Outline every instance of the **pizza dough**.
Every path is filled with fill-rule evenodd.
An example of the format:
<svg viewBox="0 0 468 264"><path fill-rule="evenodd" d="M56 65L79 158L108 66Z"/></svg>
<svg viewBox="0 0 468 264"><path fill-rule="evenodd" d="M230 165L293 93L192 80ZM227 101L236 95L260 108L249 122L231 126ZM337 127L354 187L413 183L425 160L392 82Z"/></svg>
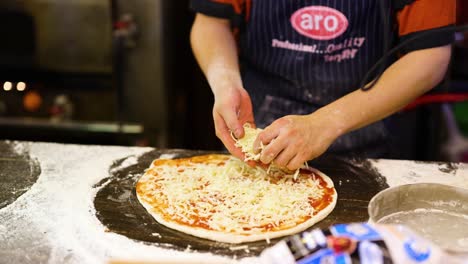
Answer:
<svg viewBox="0 0 468 264"><path fill-rule="evenodd" d="M151 215L161 224L171 228L194 236L227 243L238 243L261 240L266 240L296 233L306 229L327 216L334 208L337 198L336 191L330 178L315 169L302 169L297 179L283 173L268 174L262 169L249 167L242 161L229 155L214 154L188 158L155 160L135 186L138 199Z"/></svg>

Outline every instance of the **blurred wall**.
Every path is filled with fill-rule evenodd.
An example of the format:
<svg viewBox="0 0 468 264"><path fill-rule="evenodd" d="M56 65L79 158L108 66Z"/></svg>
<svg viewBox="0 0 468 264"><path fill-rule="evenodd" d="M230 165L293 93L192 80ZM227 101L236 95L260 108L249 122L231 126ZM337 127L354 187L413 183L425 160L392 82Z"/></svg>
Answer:
<svg viewBox="0 0 468 264"><path fill-rule="evenodd" d="M134 48L126 51L126 61L123 72L114 72L114 76L123 78L124 82L121 90L107 90L93 100L79 100L77 110L90 109L95 112L102 111L101 107L110 108L115 106L103 102L114 103L116 94L121 94L124 99L120 105L121 113L120 117L123 121L143 123L151 145L161 147L219 150L222 146L215 135L211 111L213 103L213 98L209 87L194 58L190 47L189 36L194 14L189 8L189 0L166 1L160 0L116 0L119 14L131 13L138 24L139 35ZM54 71L69 71L81 73L108 73L113 71L111 10L110 6L111 0L0 0L0 9L4 8L24 10L34 17L37 27L37 61L43 69ZM79 87L72 91L82 94L86 91ZM88 87L86 92L94 91L93 87ZM70 80L67 74L63 78Z"/></svg>
<svg viewBox="0 0 468 264"><path fill-rule="evenodd" d="M110 73L112 69L111 66L112 30L109 1L83 0L28 0L26 6L36 19L37 30L38 56L38 64L42 67L47 69L74 72Z"/></svg>
<svg viewBox="0 0 468 264"><path fill-rule="evenodd" d="M36 28L36 64L43 69L52 71L86 73L112 73L112 61L111 54L112 43L110 5L110 1L104 0L22 0L1 0L0 7L26 12L33 17Z"/></svg>
<svg viewBox="0 0 468 264"><path fill-rule="evenodd" d="M128 50L127 57L127 64L124 73L124 86L123 95L126 103L122 106L124 110L124 119L127 121L136 121L143 122L146 131L149 135L151 144L159 147L163 147L167 146L168 138L168 121L167 88L165 77L167 73L164 64L164 38L163 34L164 24L164 8L163 1L159 0L140 0L136 1L121 0L116 3L120 14L129 13L133 15L138 26L139 34L135 48Z"/></svg>
<svg viewBox="0 0 468 264"><path fill-rule="evenodd" d="M166 7L165 9L166 21L164 36L168 41L165 50L167 71L170 116L170 147L207 150L219 150L223 148L221 142L216 137L212 118L213 96L209 86L194 57L190 45L190 31L195 15L189 8L189 0L179 0L175 1L164 1Z"/></svg>
<svg viewBox="0 0 468 264"><path fill-rule="evenodd" d="M69 81L71 77L68 73L107 75L122 78L122 86L115 82L111 91L106 91L101 98L94 98L83 103L84 108L94 109L97 115L107 105L103 102L114 101L113 94L121 95L121 99L116 107L120 111L119 121L143 123L150 145L162 147L167 145L167 101L165 81L165 69L163 65L163 1L159 0L140 0L136 1L120 0L116 1L119 14L129 13L133 15L138 25L139 35L134 48L127 50L125 55L126 61L122 72L114 72L112 16L111 0L0 0L0 10L17 10L30 14L34 21L36 29L36 66L42 71L56 72ZM94 89L91 87L78 87L75 91L81 94Z"/></svg>

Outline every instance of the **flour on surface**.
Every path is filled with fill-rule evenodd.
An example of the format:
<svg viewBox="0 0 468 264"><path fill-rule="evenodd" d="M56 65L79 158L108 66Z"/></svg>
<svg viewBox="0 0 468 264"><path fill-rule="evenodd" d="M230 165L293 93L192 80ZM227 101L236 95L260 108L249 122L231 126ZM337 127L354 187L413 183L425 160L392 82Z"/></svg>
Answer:
<svg viewBox="0 0 468 264"><path fill-rule="evenodd" d="M402 160L371 160L372 165L378 170L378 172L386 178L387 182L390 187L399 185L415 183L439 183L468 189L468 164L456 164L456 168L447 171L447 165L444 163L438 163L418 162Z"/></svg>
<svg viewBox="0 0 468 264"><path fill-rule="evenodd" d="M108 231L95 216L93 200L98 190L94 186L109 175L109 169L115 160L130 157L121 164L127 166L136 164L139 156L151 150L151 148L68 145L48 143L36 143L20 142L15 146L15 150L22 153L29 150L30 156L40 162L42 172L37 181L26 193L19 197L16 201L0 210L0 252L2 256L0 263L104 263L110 259L123 259L143 261L186 260L200 259L209 263L229 263L233 260L208 253L184 252L160 248L155 245L148 245ZM240 263L256 263L255 259L242 259Z"/></svg>

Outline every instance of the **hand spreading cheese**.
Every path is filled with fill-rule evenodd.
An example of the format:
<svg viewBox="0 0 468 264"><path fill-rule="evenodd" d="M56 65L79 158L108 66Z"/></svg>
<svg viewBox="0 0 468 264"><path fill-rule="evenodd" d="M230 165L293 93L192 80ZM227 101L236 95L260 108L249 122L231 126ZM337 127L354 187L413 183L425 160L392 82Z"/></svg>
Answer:
<svg viewBox="0 0 468 264"><path fill-rule="evenodd" d="M260 152L255 153L254 147L254 143L259 133L263 130L259 128L253 128L251 124L246 123L243 125L244 131L244 137L239 139L235 138L231 132L232 137L235 142L235 146L241 149L245 155L244 162L254 161L260 164L261 151L266 147L261 143ZM278 172L292 174L295 180L300 171L300 168L295 171L291 171L285 168L280 167L271 162L268 167L267 172L269 174L275 174L273 173ZM307 167L307 163L305 163L303 167Z"/></svg>
<svg viewBox="0 0 468 264"><path fill-rule="evenodd" d="M241 139L236 139L232 133L231 135L235 142L235 146L241 149L245 156L244 162L251 161L258 161L260 160L261 152L255 153L254 147L254 142L256 139L258 135L262 130L262 129L257 128L253 128L251 124L247 123L246 122L243 126L244 130L244 137L240 138ZM263 143L261 146L261 150L264 148Z"/></svg>

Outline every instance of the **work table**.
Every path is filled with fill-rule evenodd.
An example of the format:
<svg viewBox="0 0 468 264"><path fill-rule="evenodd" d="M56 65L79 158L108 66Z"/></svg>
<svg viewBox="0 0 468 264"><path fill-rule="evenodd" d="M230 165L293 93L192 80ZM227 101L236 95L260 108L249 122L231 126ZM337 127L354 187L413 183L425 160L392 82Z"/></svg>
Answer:
<svg viewBox="0 0 468 264"><path fill-rule="evenodd" d="M151 232L154 224L134 202L133 183L153 159L161 156L169 158L200 153L187 150L156 150L151 148L133 147L77 145L45 143L0 141L0 263L105 263L108 259L127 260L166 260L190 263L229 263L235 259L241 263L255 263L255 254L265 245L253 244L238 250L235 246L212 242L205 245L197 245L198 241L181 243L182 236L164 240L165 231ZM380 190L397 185L420 182L434 182L468 188L468 164L436 162L421 162L401 160L364 160L334 157L317 163L317 167L330 175L337 189L339 200L334 212L317 227L327 226L336 222L367 221L366 209L368 200Z"/></svg>

